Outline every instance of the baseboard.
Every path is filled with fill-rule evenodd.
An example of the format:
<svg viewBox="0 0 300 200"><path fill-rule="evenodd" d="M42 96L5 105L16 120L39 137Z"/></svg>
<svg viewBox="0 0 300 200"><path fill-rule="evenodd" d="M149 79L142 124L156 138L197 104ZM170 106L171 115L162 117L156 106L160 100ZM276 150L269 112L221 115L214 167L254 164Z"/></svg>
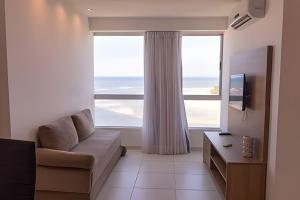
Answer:
<svg viewBox="0 0 300 200"><path fill-rule="evenodd" d="M129 150L142 150L141 146L127 146L125 147ZM194 151L203 151L203 147L191 147L191 150Z"/></svg>
<svg viewBox="0 0 300 200"><path fill-rule="evenodd" d="M142 150L141 146L127 146L125 147L129 150Z"/></svg>
<svg viewBox="0 0 300 200"><path fill-rule="evenodd" d="M191 150L194 151L203 151L203 147L191 147Z"/></svg>

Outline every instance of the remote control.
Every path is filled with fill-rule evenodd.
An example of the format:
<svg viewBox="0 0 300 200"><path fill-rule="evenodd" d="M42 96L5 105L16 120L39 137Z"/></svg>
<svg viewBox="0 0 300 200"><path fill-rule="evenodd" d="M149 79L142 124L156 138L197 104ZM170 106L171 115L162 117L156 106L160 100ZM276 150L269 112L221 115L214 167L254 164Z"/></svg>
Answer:
<svg viewBox="0 0 300 200"><path fill-rule="evenodd" d="M227 132L222 132L218 134L221 136L227 136L232 134L228 132Z"/></svg>
<svg viewBox="0 0 300 200"><path fill-rule="evenodd" d="M228 148L228 147L232 147L234 145L230 144L224 144L223 147Z"/></svg>

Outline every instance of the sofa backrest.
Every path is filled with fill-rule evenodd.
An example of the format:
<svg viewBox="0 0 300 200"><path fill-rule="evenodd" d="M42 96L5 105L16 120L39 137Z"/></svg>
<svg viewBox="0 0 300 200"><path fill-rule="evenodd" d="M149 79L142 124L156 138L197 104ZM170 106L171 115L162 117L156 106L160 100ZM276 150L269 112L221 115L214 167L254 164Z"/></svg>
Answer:
<svg viewBox="0 0 300 200"><path fill-rule="evenodd" d="M42 148L54 149L55 150L69 151L76 146L79 142L84 140L90 136L95 132L95 128L91 112L89 109L85 109L71 116L72 117L68 116L55 121L46 125L40 126L37 134L38 138L38 146Z"/></svg>
<svg viewBox="0 0 300 200"><path fill-rule="evenodd" d="M81 141L87 138L95 132L95 128L91 112L89 109L86 109L76 114L72 115L72 119L78 135L79 141Z"/></svg>

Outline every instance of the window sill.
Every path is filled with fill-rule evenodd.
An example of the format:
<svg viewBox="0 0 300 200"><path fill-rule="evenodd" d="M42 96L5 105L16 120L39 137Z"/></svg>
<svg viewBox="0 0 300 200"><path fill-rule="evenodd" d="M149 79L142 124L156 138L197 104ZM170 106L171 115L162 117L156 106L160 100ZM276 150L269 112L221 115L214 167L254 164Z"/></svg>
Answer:
<svg viewBox="0 0 300 200"><path fill-rule="evenodd" d="M142 127L127 126L97 126L94 128L103 129L142 129Z"/></svg>
<svg viewBox="0 0 300 200"><path fill-rule="evenodd" d="M101 129L120 129L131 130L129 129L134 130L142 130L142 127L138 127L124 126L97 126L94 128ZM189 130L195 130L212 131L221 131L221 128L209 127L189 127Z"/></svg>

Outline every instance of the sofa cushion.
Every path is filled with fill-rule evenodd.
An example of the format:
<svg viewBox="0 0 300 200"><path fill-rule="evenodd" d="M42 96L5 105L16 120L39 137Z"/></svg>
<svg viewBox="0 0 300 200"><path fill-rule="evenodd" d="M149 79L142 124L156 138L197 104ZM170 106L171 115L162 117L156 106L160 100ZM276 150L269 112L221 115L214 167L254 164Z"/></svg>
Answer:
<svg viewBox="0 0 300 200"><path fill-rule="evenodd" d="M57 150L68 151L70 150L78 144L78 136L76 130L76 129L71 118L72 117L64 117L47 125L41 126L38 131L38 138L40 143L40 147L45 148Z"/></svg>
<svg viewBox="0 0 300 200"><path fill-rule="evenodd" d="M117 131L112 131L96 130L95 133L85 140L79 143L72 151L73 152L88 154L90 154L94 156L95 160L95 162L93 170L93 184L96 182L103 173L106 167L110 162L116 153L116 152L120 152L121 141L119 132Z"/></svg>
<svg viewBox="0 0 300 200"><path fill-rule="evenodd" d="M95 130L95 129L91 112L89 109L86 109L74 115L72 115L72 119L78 134L79 141L81 141L85 139L91 135Z"/></svg>

